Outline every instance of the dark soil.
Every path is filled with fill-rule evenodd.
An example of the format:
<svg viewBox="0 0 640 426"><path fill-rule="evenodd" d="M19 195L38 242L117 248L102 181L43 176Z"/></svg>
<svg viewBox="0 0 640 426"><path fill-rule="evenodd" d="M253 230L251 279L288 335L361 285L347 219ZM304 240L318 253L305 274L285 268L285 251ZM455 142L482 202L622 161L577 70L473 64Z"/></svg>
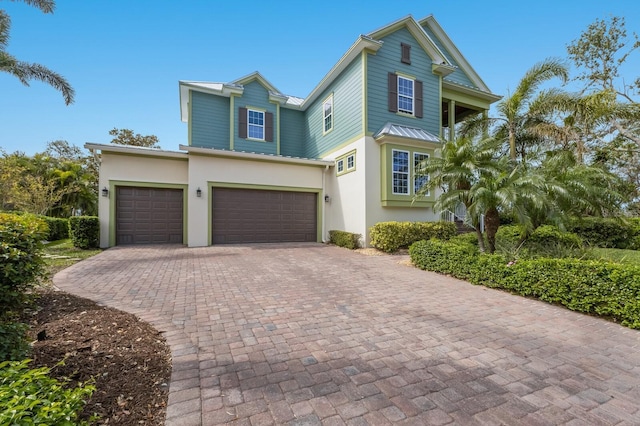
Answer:
<svg viewBox="0 0 640 426"><path fill-rule="evenodd" d="M37 308L27 319L31 326L31 337L34 341L31 367L51 367L51 375L59 379L69 378L72 384L90 382L97 388L82 412L82 419L88 419L93 415L99 416L97 424L138 425L164 425L171 366L170 352L163 337L152 327L135 316L115 309L100 306L89 300L76 297L64 292L44 290L38 294Z"/></svg>

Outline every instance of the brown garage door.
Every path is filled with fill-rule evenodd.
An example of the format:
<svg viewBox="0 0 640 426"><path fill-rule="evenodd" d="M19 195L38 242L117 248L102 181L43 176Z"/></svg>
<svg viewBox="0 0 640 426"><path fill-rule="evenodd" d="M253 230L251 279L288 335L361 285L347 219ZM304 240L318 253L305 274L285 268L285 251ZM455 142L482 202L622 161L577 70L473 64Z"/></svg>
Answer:
<svg viewBox="0 0 640 426"><path fill-rule="evenodd" d="M183 189L132 187L116 187L116 245L142 244L183 243Z"/></svg>
<svg viewBox="0 0 640 426"><path fill-rule="evenodd" d="M213 244L261 243L266 242L317 242L317 194L313 193L284 191L220 188L213 188L212 212Z"/></svg>

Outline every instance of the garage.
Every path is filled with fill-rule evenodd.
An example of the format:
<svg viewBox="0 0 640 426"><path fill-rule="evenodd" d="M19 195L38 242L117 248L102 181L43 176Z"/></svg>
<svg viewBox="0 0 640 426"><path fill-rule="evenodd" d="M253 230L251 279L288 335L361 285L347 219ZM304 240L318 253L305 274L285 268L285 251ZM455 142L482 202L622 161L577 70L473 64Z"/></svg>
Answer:
<svg viewBox="0 0 640 426"><path fill-rule="evenodd" d="M116 245L183 243L183 189L117 186L116 191Z"/></svg>
<svg viewBox="0 0 640 426"><path fill-rule="evenodd" d="M264 243L281 242L317 242L317 194L311 192L226 188L214 187L212 193L212 244L219 244Z"/></svg>

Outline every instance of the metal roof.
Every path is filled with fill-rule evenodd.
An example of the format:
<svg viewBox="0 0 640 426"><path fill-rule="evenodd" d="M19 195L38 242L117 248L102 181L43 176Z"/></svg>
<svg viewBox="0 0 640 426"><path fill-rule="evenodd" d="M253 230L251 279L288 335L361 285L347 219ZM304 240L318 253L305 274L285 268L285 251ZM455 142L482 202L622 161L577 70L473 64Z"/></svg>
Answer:
<svg viewBox="0 0 640 426"><path fill-rule="evenodd" d="M431 142L438 143L442 141L436 136L424 130L424 129L396 124L388 122L374 136L375 139L384 136L395 136Z"/></svg>

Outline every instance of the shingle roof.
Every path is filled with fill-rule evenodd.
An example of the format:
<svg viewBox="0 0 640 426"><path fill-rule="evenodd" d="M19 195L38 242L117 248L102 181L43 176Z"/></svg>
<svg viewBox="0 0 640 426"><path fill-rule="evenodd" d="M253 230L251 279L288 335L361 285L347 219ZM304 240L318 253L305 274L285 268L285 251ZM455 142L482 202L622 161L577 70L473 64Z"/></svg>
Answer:
<svg viewBox="0 0 640 426"><path fill-rule="evenodd" d="M407 138L420 140L428 142L433 142L437 143L441 142L438 137L420 128L413 127L396 124L389 122L372 136L377 139L382 136L397 136Z"/></svg>

